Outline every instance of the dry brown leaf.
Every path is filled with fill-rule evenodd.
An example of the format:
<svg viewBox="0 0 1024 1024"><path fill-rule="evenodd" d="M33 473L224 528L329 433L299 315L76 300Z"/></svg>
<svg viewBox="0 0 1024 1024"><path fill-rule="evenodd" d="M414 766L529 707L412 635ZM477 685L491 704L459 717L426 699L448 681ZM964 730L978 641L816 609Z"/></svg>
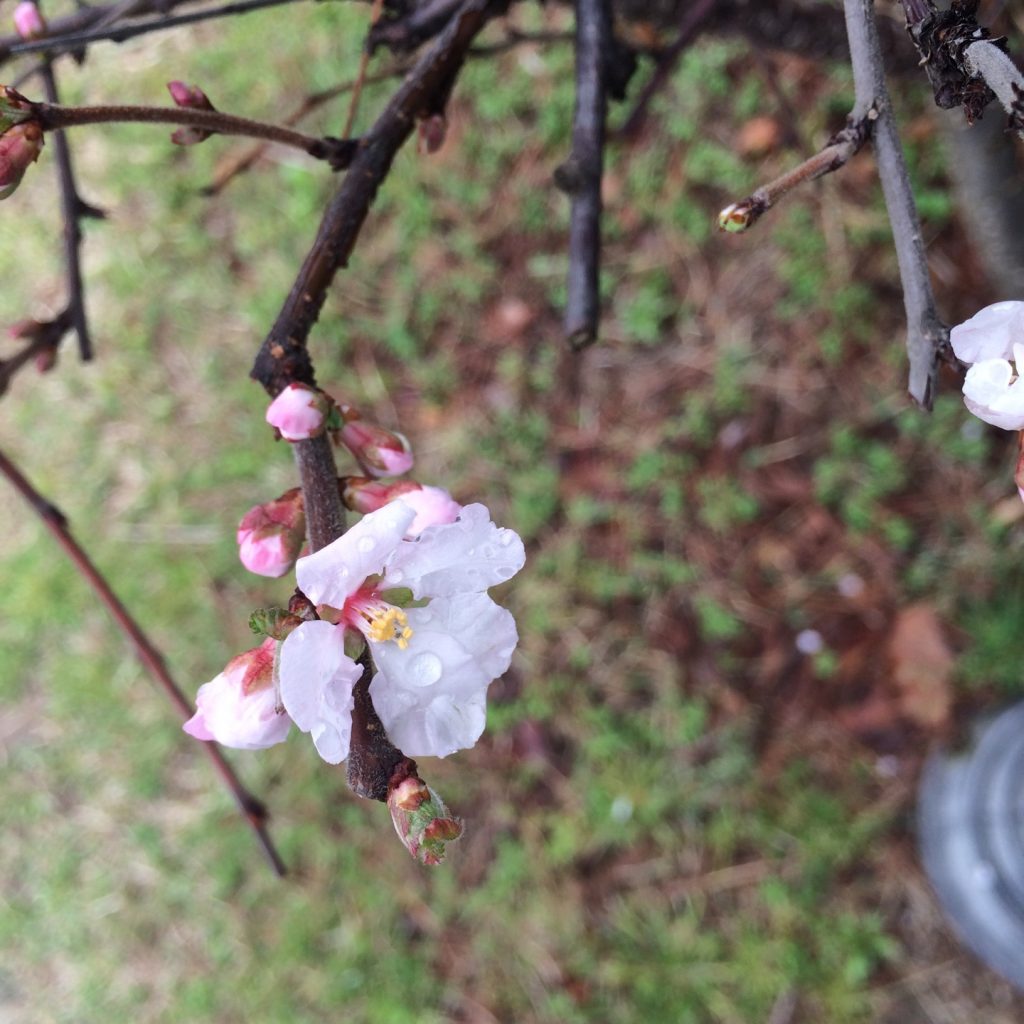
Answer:
<svg viewBox="0 0 1024 1024"><path fill-rule="evenodd" d="M905 608L897 613L888 643L887 651L899 709L903 716L915 724L930 729L940 728L948 720L952 703L951 683L954 661L954 656L944 636L941 623L933 607L923 602Z"/></svg>

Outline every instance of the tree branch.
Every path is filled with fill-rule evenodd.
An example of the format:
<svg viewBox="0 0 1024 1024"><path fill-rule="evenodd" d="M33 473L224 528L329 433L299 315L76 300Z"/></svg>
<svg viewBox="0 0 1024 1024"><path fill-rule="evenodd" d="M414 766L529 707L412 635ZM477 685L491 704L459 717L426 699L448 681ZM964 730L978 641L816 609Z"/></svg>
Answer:
<svg viewBox="0 0 1024 1024"><path fill-rule="evenodd" d="M851 114L845 127L831 137L825 148L788 172L759 188L748 197L726 207L719 215L719 229L733 232L740 232L750 227L769 209L795 187L840 169L858 152L871 133L877 112L873 106L864 117L856 121Z"/></svg>
<svg viewBox="0 0 1024 1024"><path fill-rule="evenodd" d="M417 118L433 114L444 100L475 36L498 10L494 0L467 0L436 42L418 62L370 130L359 142L348 173L326 210L315 241L282 308L256 358L250 375L262 384L272 398L291 382L316 384L306 346L310 330L317 319L329 287L336 273L347 263L370 208L399 148L412 134Z"/></svg>
<svg viewBox="0 0 1024 1024"><path fill-rule="evenodd" d="M437 40L420 59L357 148L348 173L325 212L316 239L281 310L255 360L251 374L273 398L292 381L315 385L313 366L307 350L308 334L318 317L328 289L339 269L346 265L373 202L399 148L413 132L417 119L441 112L474 38L501 5L491 0L465 0ZM390 743L373 707L368 688L372 674L368 654L363 673L354 690L355 708L348 766L348 785L361 797L386 801L393 770L405 757ZM311 550L317 550L342 535L344 522L333 455L325 436L293 445L303 487Z"/></svg>
<svg viewBox="0 0 1024 1024"><path fill-rule="evenodd" d="M82 216L103 214L83 202L77 190L68 140L63 131L55 131L53 139L61 196L63 223L63 235L68 288L67 308L71 324L77 335L81 360L88 361L92 359L92 344L87 320L84 288L81 270L80 253L82 238L80 223ZM50 59L44 59L39 70L48 104L58 104L59 98L54 71Z"/></svg>
<svg viewBox="0 0 1024 1024"><path fill-rule="evenodd" d="M576 0L576 96L570 157L555 172L555 182L571 199L569 246L569 266L564 331L571 348L580 349L594 342L597 337L600 308L599 283L601 240L601 184L603 172L606 115L607 111L606 72L611 42L611 15L608 0Z"/></svg>
<svg viewBox="0 0 1024 1024"><path fill-rule="evenodd" d="M660 57L654 73L637 99L632 111L616 134L626 140L636 138L644 124L649 103L671 76L682 55L696 37L716 6L716 0L697 0L685 7L676 40Z"/></svg>
<svg viewBox="0 0 1024 1024"><path fill-rule="evenodd" d="M927 409L931 409L937 366L937 353L948 344L948 329L936 312L918 216L885 80L872 0L843 0L855 86L855 104L850 118L855 121L867 117L872 109L878 110L873 136L882 188L895 243L907 320L907 348L909 360L909 393L918 404Z"/></svg>
<svg viewBox="0 0 1024 1024"><path fill-rule="evenodd" d="M66 519L58 509L42 497L14 464L0 450L0 470L38 515L85 580L92 588L134 647L136 654L145 668L160 685L185 720L192 717L194 709L170 675L160 654L112 590L110 586L71 534ZM267 825L268 815L265 805L245 788L217 744L211 742L200 744L233 797L267 856L274 871L281 877L286 873L286 868L270 837Z"/></svg>
<svg viewBox="0 0 1024 1024"><path fill-rule="evenodd" d="M44 51L53 55L79 50L92 43L102 41L121 42L152 32L244 13L296 1L292 0L241 0L241 2L170 17L163 17L129 25L115 25L56 34L66 26L95 26L118 5L103 7L90 7L67 18L57 19L50 25L51 34L40 40L22 41L18 36L0 40L0 62L12 56ZM145 4L146 9L162 10L188 0L154 0Z"/></svg>
<svg viewBox="0 0 1024 1024"><path fill-rule="evenodd" d="M986 106L997 97L1009 115L1010 127L1024 138L1024 77L1007 54L1005 38L995 38L987 28L979 25L975 17L978 5L977 0L954 0L948 10L939 11L931 0L901 0L910 37L919 53L934 93L936 104L944 109L962 106L970 124L981 117Z"/></svg>
<svg viewBox="0 0 1024 1024"><path fill-rule="evenodd" d="M333 170L343 169L349 165L356 148L356 140L312 137L289 128L231 115L220 111L177 106L173 107L153 107L120 105L85 107L64 107L46 103L32 103L32 117L45 132L92 124L115 123L157 123L193 127L216 134L242 136L273 142L299 149L317 159L326 160Z"/></svg>

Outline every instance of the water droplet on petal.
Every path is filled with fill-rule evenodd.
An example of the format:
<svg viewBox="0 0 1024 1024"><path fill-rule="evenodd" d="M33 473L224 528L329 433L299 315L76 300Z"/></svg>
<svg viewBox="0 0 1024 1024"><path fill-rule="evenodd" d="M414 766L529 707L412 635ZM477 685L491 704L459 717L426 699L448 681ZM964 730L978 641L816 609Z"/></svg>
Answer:
<svg viewBox="0 0 1024 1024"><path fill-rule="evenodd" d="M495 571L501 579L509 579L515 575L516 571L513 567L507 566L496 567Z"/></svg>
<svg viewBox="0 0 1024 1024"><path fill-rule="evenodd" d="M481 552L484 557L489 559L494 558L497 552L494 546L488 544L483 547Z"/></svg>
<svg viewBox="0 0 1024 1024"><path fill-rule="evenodd" d="M513 542L514 536L510 531L504 530L500 533L499 542L503 547L509 547Z"/></svg>
<svg viewBox="0 0 1024 1024"><path fill-rule="evenodd" d="M429 686L438 681L443 673L443 663L437 655L431 652L423 652L413 657L408 666L408 683L419 686Z"/></svg>
<svg viewBox="0 0 1024 1024"><path fill-rule="evenodd" d="M376 541L372 538L368 536L364 536L359 538L356 545L358 550L363 553L369 553L373 551L376 546Z"/></svg>
<svg viewBox="0 0 1024 1024"><path fill-rule="evenodd" d="M388 570L387 575L389 582L394 583L400 583L404 578L404 572L399 569L391 569L393 570Z"/></svg>

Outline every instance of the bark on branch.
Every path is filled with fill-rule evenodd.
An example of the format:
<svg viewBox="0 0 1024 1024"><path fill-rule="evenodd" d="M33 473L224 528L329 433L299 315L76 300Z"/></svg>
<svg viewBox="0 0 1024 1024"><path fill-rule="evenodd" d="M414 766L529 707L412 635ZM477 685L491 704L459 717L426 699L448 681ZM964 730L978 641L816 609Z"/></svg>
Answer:
<svg viewBox="0 0 1024 1024"><path fill-rule="evenodd" d="M909 393L918 404L927 409L931 409L939 350L948 344L948 329L936 312L919 220L885 80L872 0L843 0L855 86L855 103L851 119L865 118L872 109L878 110L873 137L882 188L896 249L907 320L907 347L909 362Z"/></svg>

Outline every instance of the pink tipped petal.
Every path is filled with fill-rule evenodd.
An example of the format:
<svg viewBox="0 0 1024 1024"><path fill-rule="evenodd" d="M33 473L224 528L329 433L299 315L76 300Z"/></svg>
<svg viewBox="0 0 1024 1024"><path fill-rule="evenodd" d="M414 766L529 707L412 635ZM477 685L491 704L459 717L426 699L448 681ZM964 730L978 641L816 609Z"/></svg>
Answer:
<svg viewBox="0 0 1024 1024"><path fill-rule="evenodd" d="M262 749L282 742L287 736L291 723L288 716L277 712L273 688L260 689L245 695L241 685L241 673L224 672L199 688L196 701L198 711L182 728L191 735L200 740L215 740L225 746L240 749Z"/></svg>
<svg viewBox="0 0 1024 1024"><path fill-rule="evenodd" d="M292 442L308 439L322 433L331 402L324 393L316 389L300 384L289 384L271 403L266 414L266 421L277 429L285 440Z"/></svg>
<svg viewBox="0 0 1024 1024"><path fill-rule="evenodd" d="M341 629L327 622L315 621L302 624L287 637L281 649L280 672L281 700L289 714L302 731L311 733L318 751L326 762L339 763L347 757L351 733L352 691L363 671L362 667L345 655Z"/></svg>
<svg viewBox="0 0 1024 1024"><path fill-rule="evenodd" d="M298 588L315 604L324 604L340 609L370 575L381 572L386 561L400 543L415 516L415 512L399 500L375 512L368 514L333 543L310 555L299 559L296 565Z"/></svg>
<svg viewBox="0 0 1024 1024"><path fill-rule="evenodd" d="M417 513L406 535L412 538L418 537L427 527L448 524L454 522L462 512L462 506L454 500L448 492L442 488L431 486L425 486L401 495L401 500Z"/></svg>
<svg viewBox="0 0 1024 1024"><path fill-rule="evenodd" d="M37 5L29 0L18 4L13 13L13 20L16 32L24 40L29 41L41 38L46 35L46 26Z"/></svg>
<svg viewBox="0 0 1024 1024"><path fill-rule="evenodd" d="M197 711L183 726L183 731L197 739L204 741L212 741L216 738L207 725L202 711Z"/></svg>
<svg viewBox="0 0 1024 1024"><path fill-rule="evenodd" d="M289 550L282 535L259 537L250 534L241 537L239 549L240 561L250 572L267 577L276 578L284 575L291 570L295 561L295 554Z"/></svg>
<svg viewBox="0 0 1024 1024"><path fill-rule="evenodd" d="M402 543L387 562L385 585L411 588L416 598L448 596L459 593L484 591L511 578L523 567L525 556L522 541L514 531L498 527L490 521L488 510L481 503L463 507L458 522L428 528L417 540Z"/></svg>
<svg viewBox="0 0 1024 1024"><path fill-rule="evenodd" d="M414 466L414 457L411 451L386 448L381 447L376 452L382 468L381 473L385 476L399 476L409 471Z"/></svg>
<svg viewBox="0 0 1024 1024"><path fill-rule="evenodd" d="M1010 359L1014 343L1024 341L1024 301L1004 301L987 306L963 323L952 327L950 339L954 352L961 361L971 364L994 359Z"/></svg>

